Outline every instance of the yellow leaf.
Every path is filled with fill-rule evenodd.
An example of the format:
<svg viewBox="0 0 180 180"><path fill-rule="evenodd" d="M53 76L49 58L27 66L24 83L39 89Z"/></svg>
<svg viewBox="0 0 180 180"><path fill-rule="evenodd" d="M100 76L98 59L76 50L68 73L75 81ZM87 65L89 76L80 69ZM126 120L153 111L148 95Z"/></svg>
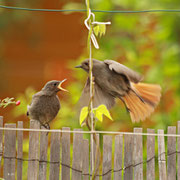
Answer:
<svg viewBox="0 0 180 180"><path fill-rule="evenodd" d="M86 106L82 108L80 114L80 119L79 117L80 125L81 125L86 118L88 114L88 107Z"/></svg>
<svg viewBox="0 0 180 180"><path fill-rule="evenodd" d="M102 105L98 106L96 111L97 111L102 114L103 114L111 120L113 120L107 108L103 103Z"/></svg>
<svg viewBox="0 0 180 180"><path fill-rule="evenodd" d="M99 34L100 38L102 35L105 35L106 29L106 24L97 24L93 29L94 32L97 37Z"/></svg>
<svg viewBox="0 0 180 180"><path fill-rule="evenodd" d="M96 36L98 36L99 32L99 25L96 25L93 29Z"/></svg>
<svg viewBox="0 0 180 180"><path fill-rule="evenodd" d="M96 110L95 116L98 120L102 122L103 120L102 113L97 111Z"/></svg>

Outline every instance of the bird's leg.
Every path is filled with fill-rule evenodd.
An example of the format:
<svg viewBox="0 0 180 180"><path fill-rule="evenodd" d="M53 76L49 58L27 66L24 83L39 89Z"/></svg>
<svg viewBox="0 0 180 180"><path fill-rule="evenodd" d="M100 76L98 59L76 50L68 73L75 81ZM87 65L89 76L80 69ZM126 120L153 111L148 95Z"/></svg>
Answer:
<svg viewBox="0 0 180 180"><path fill-rule="evenodd" d="M40 121L41 127L42 125L45 129L50 130L50 127L48 123L41 123ZM46 135L48 135L49 132L48 131Z"/></svg>
<svg viewBox="0 0 180 180"><path fill-rule="evenodd" d="M131 111L127 106L124 100L120 95L119 98L123 103L126 109L127 113L130 113Z"/></svg>

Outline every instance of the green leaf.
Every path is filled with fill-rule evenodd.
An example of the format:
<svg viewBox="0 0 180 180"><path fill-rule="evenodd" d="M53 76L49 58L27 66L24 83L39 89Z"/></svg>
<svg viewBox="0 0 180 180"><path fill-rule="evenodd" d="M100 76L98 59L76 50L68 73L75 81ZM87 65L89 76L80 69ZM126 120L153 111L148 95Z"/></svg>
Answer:
<svg viewBox="0 0 180 180"><path fill-rule="evenodd" d="M80 114L80 119L79 117L80 125L81 125L86 118L88 114L88 107L86 106L82 108Z"/></svg>
<svg viewBox="0 0 180 180"><path fill-rule="evenodd" d="M99 34L100 38L102 35L105 35L106 29L106 24L97 24L93 29L94 32L97 37Z"/></svg>

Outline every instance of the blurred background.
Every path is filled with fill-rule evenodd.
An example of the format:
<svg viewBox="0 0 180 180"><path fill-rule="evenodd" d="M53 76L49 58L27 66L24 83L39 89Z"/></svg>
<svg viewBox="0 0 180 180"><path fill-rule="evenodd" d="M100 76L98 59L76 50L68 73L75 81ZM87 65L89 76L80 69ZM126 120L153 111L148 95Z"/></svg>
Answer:
<svg viewBox="0 0 180 180"><path fill-rule="evenodd" d="M63 92L59 93L62 108L55 120L50 124L51 128L58 129L64 126L75 128L79 128L77 105L80 95L87 77L86 72L73 68L86 58L88 58L87 45L87 30L84 26L84 20L86 17L86 13L82 13L38 12L15 10L9 10L0 8L0 99L7 97L15 97L16 100L21 100L21 106L10 106L5 109L0 108L0 115L4 116L4 122L12 123L20 120L24 121L24 127L29 127L29 121L25 114L27 105L30 103L32 95L41 89L47 81L55 79L60 80L67 79L63 86L70 91L69 93ZM132 131L132 127L139 126L145 128L160 128L165 129L169 125L175 125L180 118L180 17L180 13L148 13L132 14L100 13L95 13L97 21L111 21L111 25L107 26L106 35L98 39L100 50L93 49L93 57L100 60L109 59L115 60L135 70L144 75L144 81L150 83L162 85L162 95L161 102L152 116L143 122L132 124L130 118L121 102L117 101L116 105L111 111L114 121L105 118L103 123L97 123L97 130L128 131ZM173 9L180 6L180 0L162 0L150 1L146 0L142 1L134 0L91 0L91 8L102 10L136 10L159 9ZM33 8L62 9L84 9L85 5L84 1L76 0L69 1L51 0L33 0L29 1L25 0L0 0L1 5L15 6Z"/></svg>
<svg viewBox="0 0 180 180"><path fill-rule="evenodd" d="M0 107L0 115L4 117L4 123L15 123L22 120L25 128L29 128L29 120L26 116L27 105L31 102L32 95L41 89L47 81L55 79L60 80L67 79L63 86L70 92L59 92L62 107L57 117L50 125L52 129L59 129L64 126L69 127L72 129L80 127L77 107L79 98L86 80L87 76L86 72L73 68L86 58L88 58L87 43L87 38L88 32L84 25L84 20L86 17L86 13L81 13L39 12L15 10L9 10L0 8L0 99L7 97L13 97L17 100L21 100L20 106L15 106L11 105L4 109ZM107 26L106 35L98 39L100 50L93 49L93 57L100 60L109 59L115 60L135 70L144 75L144 81L150 83L162 85L162 97L160 103L153 114L143 122L132 124L130 118L121 102L118 100L116 106L110 111L114 121L104 118L103 124L98 122L96 128L97 130L118 131L132 131L134 127L143 127L146 133L146 128L163 129L166 131L167 126L172 125L176 125L178 120L180 120L180 13L151 13L129 14L105 13L95 13L97 21L111 21L111 25ZM180 6L180 0L145 0L141 1L137 0L90 0L92 9L107 10L136 10L159 9L174 9ZM0 0L1 5L35 8L60 9L85 9L85 2L78 0L65 1L65 0L6 0ZM24 157L28 157L28 133L25 133L23 147ZM27 167L27 163L23 163L23 169L24 177L26 177ZM87 130L85 126L83 130Z"/></svg>

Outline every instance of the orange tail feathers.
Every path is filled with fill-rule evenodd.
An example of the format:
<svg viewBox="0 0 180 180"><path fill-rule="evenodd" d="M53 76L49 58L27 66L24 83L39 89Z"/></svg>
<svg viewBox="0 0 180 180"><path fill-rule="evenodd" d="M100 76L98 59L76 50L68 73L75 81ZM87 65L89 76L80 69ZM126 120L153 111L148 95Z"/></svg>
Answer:
<svg viewBox="0 0 180 180"><path fill-rule="evenodd" d="M152 113L159 102L160 101L161 93L161 87L158 85L142 83L136 83L138 84L131 83L131 84L133 91L129 91L129 93L125 96L123 98L126 104L126 105L130 110L130 114L132 122L139 122L141 119L142 121L144 120ZM142 100L135 94L138 94L144 101L143 103ZM133 92L134 91L136 92Z"/></svg>

